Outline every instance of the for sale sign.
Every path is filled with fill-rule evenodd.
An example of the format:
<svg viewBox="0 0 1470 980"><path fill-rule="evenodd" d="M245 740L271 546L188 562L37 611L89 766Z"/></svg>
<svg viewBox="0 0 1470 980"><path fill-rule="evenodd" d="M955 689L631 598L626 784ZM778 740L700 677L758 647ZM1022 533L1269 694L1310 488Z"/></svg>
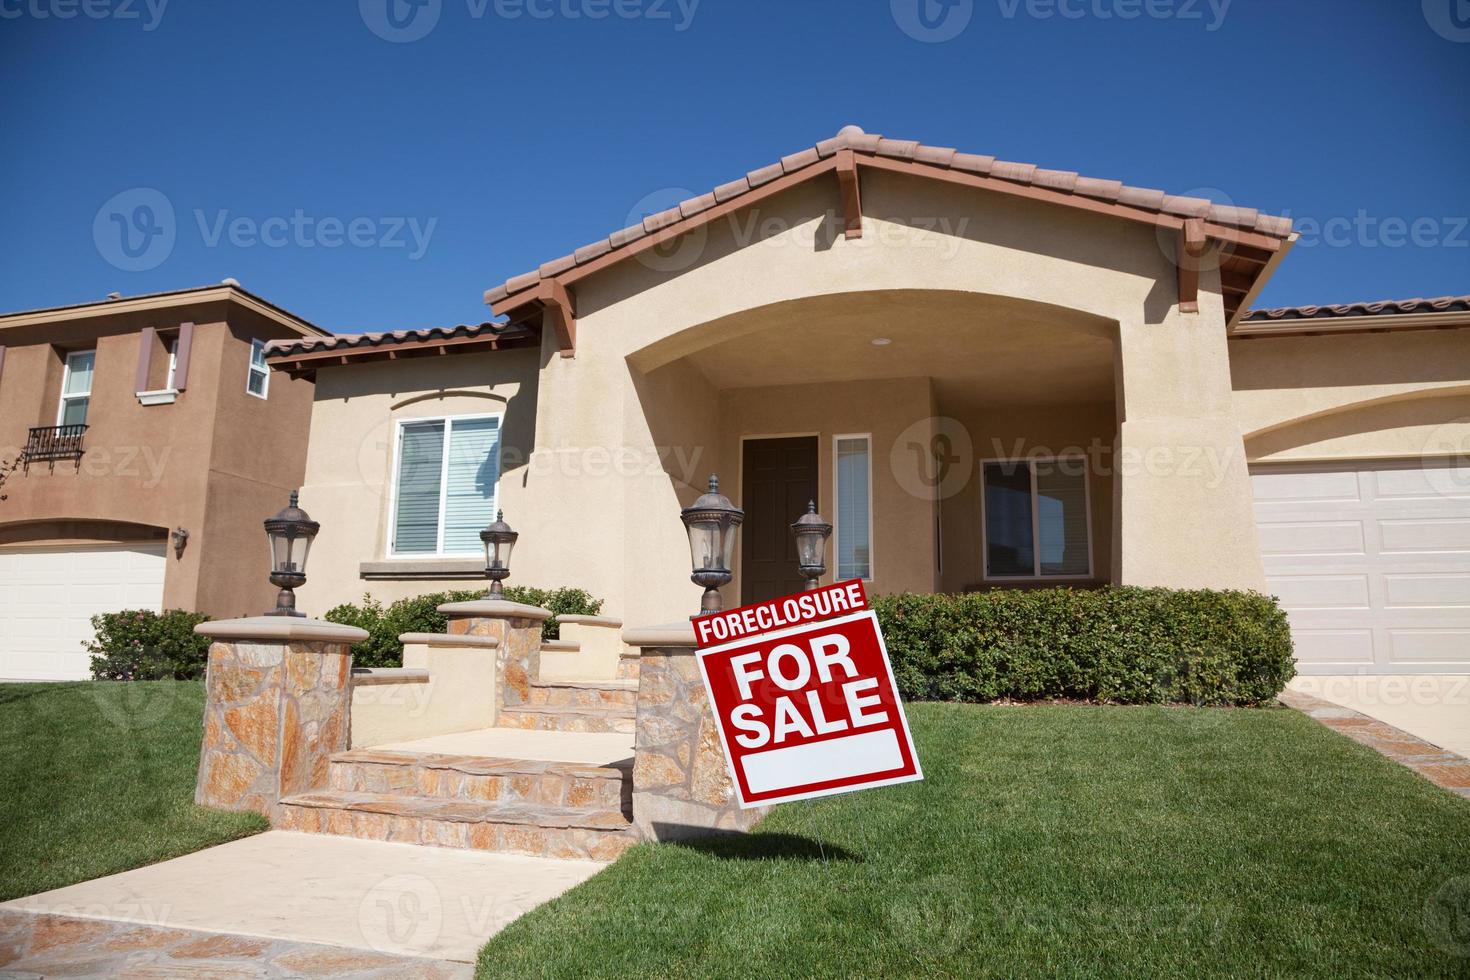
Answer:
<svg viewBox="0 0 1470 980"><path fill-rule="evenodd" d="M696 654L742 809L923 779L875 614L867 609L861 583L854 581L695 619L696 640L703 648Z"/></svg>

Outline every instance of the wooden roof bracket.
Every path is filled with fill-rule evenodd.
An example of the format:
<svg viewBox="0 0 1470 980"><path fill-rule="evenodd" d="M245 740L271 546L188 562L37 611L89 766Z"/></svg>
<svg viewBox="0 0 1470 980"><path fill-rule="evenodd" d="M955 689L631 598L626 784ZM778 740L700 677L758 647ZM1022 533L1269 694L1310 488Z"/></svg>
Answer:
<svg viewBox="0 0 1470 980"><path fill-rule="evenodd" d="M1182 314L1199 314L1199 275L1208 244L1203 219L1189 218L1184 221L1180 236L1177 260L1179 309Z"/></svg>
<svg viewBox="0 0 1470 980"><path fill-rule="evenodd" d="M542 280L537 286L536 299L542 305L543 328L548 327L552 330L561 356L567 358L575 357L576 339L576 322L573 301L567 288L555 278Z"/></svg>
<svg viewBox="0 0 1470 980"><path fill-rule="evenodd" d="M849 239L862 238L862 212L860 186L855 153L850 149L842 149L837 152L835 169L840 186L844 216L844 238Z"/></svg>

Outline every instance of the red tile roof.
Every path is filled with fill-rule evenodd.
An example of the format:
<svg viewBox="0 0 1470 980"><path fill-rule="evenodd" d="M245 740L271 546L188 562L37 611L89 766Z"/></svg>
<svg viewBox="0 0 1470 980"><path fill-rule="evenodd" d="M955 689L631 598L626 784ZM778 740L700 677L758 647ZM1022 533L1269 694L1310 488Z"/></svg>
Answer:
<svg viewBox="0 0 1470 980"><path fill-rule="evenodd" d="M1298 306L1251 310L1242 319L1242 323L1258 323L1288 320L1313 320L1373 316L1384 316L1413 314L1470 312L1470 295L1426 299L1421 298L1340 304Z"/></svg>
<svg viewBox="0 0 1470 980"><path fill-rule="evenodd" d="M494 303L629 244L664 227L745 194L780 177L806 169L846 148L860 154L898 159L1039 188L1164 215L1202 219L1283 240L1292 233L1291 219L1262 214L1255 209L1216 204L1204 198L1173 196L1161 190L1124 185L1121 181L1079 176L1076 172L1041 169L1034 164L1002 161L994 157L959 152L954 148L929 146L916 141L891 139L867 133L850 125L834 136L712 190L567 254L542 264L539 268L511 278L485 292L486 303Z"/></svg>

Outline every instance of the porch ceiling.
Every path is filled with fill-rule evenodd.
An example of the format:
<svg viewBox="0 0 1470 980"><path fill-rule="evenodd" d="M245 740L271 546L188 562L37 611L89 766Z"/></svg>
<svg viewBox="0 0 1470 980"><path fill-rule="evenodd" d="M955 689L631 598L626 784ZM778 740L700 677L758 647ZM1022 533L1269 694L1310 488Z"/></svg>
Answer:
<svg viewBox="0 0 1470 980"><path fill-rule="evenodd" d="M687 356L712 384L721 389L911 377L931 377L940 400L975 405L1030 405L1111 401L1114 396L1113 341L1098 327L1006 304L981 302L958 294L903 294L871 293L829 297L821 301L786 304L745 314L762 318L760 325L723 323L730 335ZM874 346L874 339L889 339L888 345Z"/></svg>

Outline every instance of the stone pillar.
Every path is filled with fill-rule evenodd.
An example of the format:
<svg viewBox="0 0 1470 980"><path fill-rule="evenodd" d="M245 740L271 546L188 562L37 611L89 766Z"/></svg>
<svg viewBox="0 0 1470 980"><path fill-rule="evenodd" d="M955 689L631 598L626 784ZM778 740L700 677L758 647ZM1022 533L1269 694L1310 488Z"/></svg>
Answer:
<svg viewBox="0 0 1470 980"><path fill-rule="evenodd" d="M676 840L749 830L770 808L740 809L695 657L693 626L687 624L627 630L622 634L625 643L640 650L640 669L636 721L633 803L633 820L636 832L648 840Z"/></svg>
<svg viewBox="0 0 1470 980"><path fill-rule="evenodd" d="M327 763L332 754L347 750L350 741L351 645L369 636L361 629L304 618L264 616L199 624L194 632L212 638L207 668L204 728L195 798L200 805L229 810L251 810L271 817L280 798L327 785Z"/></svg>
<svg viewBox="0 0 1470 980"><path fill-rule="evenodd" d="M498 641L496 656L496 715L500 708L514 708L530 704L530 685L539 679L542 624L552 615L547 609L515 602L487 599L442 605L437 609L448 617L447 634L491 637Z"/></svg>

